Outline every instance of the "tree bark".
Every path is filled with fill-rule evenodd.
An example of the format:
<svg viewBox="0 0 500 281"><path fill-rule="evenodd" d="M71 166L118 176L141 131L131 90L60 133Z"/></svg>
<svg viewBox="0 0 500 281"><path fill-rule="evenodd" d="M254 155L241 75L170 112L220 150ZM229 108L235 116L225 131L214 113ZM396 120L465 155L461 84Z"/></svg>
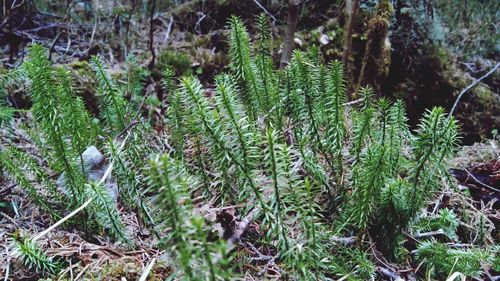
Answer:
<svg viewBox="0 0 500 281"><path fill-rule="evenodd" d="M291 57L291 53L293 49L294 43L294 35L296 30L296 26L298 21L298 11L300 0L289 0L288 12L287 23L287 28L283 45L282 53L280 63L280 68L284 68L289 64Z"/></svg>
<svg viewBox="0 0 500 281"><path fill-rule="evenodd" d="M149 47L152 57L148 67L151 71L153 68L155 64L155 60L156 56L154 48L154 25L153 27L154 21L154 15L156 3L156 0L150 0L150 17L149 22L150 20L149 40Z"/></svg>
<svg viewBox="0 0 500 281"><path fill-rule="evenodd" d="M354 23L354 19L358 12L360 4L360 0L346 0L346 14L348 18L345 28L344 44L342 60L343 64L347 67L351 52L352 44L352 36Z"/></svg>
<svg viewBox="0 0 500 281"><path fill-rule="evenodd" d="M393 13L392 7L388 0L380 0L378 5L376 15L368 22L368 30L366 34L366 41L365 52L359 75L359 80L355 89L357 93L358 87L371 86L374 90L376 96L381 97L381 82L388 76L391 60L391 54L390 49L386 44L386 40L388 40L388 34L390 22L390 19Z"/></svg>
<svg viewBox="0 0 500 281"><path fill-rule="evenodd" d="M342 60L344 67L347 84L347 89L350 94L354 89L353 77L352 70L353 72L353 67L351 59L352 41L352 37L354 26L355 19L357 15L359 8L360 4L360 0L346 0L346 14L347 20L345 25L344 36L344 43L342 56Z"/></svg>

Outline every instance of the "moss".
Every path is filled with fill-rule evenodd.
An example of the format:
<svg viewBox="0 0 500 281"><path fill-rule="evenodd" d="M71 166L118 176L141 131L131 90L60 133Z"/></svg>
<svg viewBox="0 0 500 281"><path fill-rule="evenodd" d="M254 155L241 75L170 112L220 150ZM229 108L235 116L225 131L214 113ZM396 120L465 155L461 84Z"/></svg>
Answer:
<svg viewBox="0 0 500 281"><path fill-rule="evenodd" d="M2 76L8 73L10 71L2 66L0 66L0 76Z"/></svg>
<svg viewBox="0 0 500 281"><path fill-rule="evenodd" d="M479 102L485 106L486 107L491 108L496 101L491 90L483 85L480 85L475 88L473 92L477 97Z"/></svg>
<svg viewBox="0 0 500 281"><path fill-rule="evenodd" d="M439 48L438 52L438 56L440 59L443 66L446 67L450 62L451 64L451 56L446 49L442 48Z"/></svg>
<svg viewBox="0 0 500 281"><path fill-rule="evenodd" d="M480 83L468 92L464 94L458 105L454 114L462 125L462 140L464 144L471 144L492 136L492 130L496 128L500 127L500 97L493 92L487 85ZM443 83L447 83L451 88L452 95L449 99L449 105L453 104L459 93L474 81L472 78L461 70L454 64L450 63L442 73L443 79Z"/></svg>
<svg viewBox="0 0 500 281"><path fill-rule="evenodd" d="M99 113L99 112L96 94L97 84L94 70L91 66L87 61L75 61L67 65L70 71L71 79L75 93L82 98L88 111L90 111L96 117Z"/></svg>
<svg viewBox="0 0 500 281"><path fill-rule="evenodd" d="M194 42L194 46L197 47L210 48L212 43L209 36L201 35L202 36L197 36ZM191 34L190 32L189 34Z"/></svg>
<svg viewBox="0 0 500 281"><path fill-rule="evenodd" d="M181 75L185 74L190 70L192 63L190 57L183 53L175 51L169 50L164 50L159 54L158 59L157 68L159 71L163 71L167 68L171 68L175 71L177 75Z"/></svg>

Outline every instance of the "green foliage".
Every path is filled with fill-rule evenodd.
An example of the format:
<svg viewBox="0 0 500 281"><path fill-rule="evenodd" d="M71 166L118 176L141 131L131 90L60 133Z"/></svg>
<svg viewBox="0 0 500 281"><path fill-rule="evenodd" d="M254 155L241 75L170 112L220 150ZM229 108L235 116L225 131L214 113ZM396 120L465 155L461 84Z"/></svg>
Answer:
<svg viewBox="0 0 500 281"><path fill-rule="evenodd" d="M54 274L58 272L61 268L60 264L53 259L52 257L48 257L34 242L19 235L16 235L15 240L15 248L16 254L18 258L25 267L38 273L49 274Z"/></svg>
<svg viewBox="0 0 500 281"><path fill-rule="evenodd" d="M33 104L32 109L34 124L25 124L21 127L32 140L36 147L28 152L14 147L15 143L8 144L0 153L0 165L39 207L43 212L48 214L54 219L60 219L62 213L75 208L90 198L94 199L85 213L76 219L87 219L84 224L78 224L79 228L88 230L95 220L103 229L107 229L112 237L127 242L123 225L120 220L116 204L109 196L108 191L101 185L87 180L88 172L81 153L96 141L98 128L86 110L81 99L74 94L71 80L67 71L61 67L54 67L46 58L45 49L36 43L30 48L29 59L18 71L31 81L29 93ZM25 264L36 271L51 274L56 273L56 266L52 259L46 257L36 244L28 240L20 239L15 243L20 253L19 258ZM112 94L116 89L108 79L102 67L97 67L102 80L101 89ZM39 161L38 157L30 155L32 152L41 154L45 161ZM108 98L111 109L118 97ZM130 153L138 152L131 148ZM99 66L99 60L95 62Z"/></svg>
<svg viewBox="0 0 500 281"><path fill-rule="evenodd" d="M263 97L264 94L266 94L266 90L262 88L262 82L257 79L255 62L251 60L251 56L250 41L248 33L242 21L237 17L234 16L230 19L229 24L231 28L229 58L230 56L230 69L237 80L245 89L245 102L249 115L252 120L255 120L259 112L264 106L264 100L268 98L267 96ZM261 71L265 67L261 64Z"/></svg>
<svg viewBox="0 0 500 281"><path fill-rule="evenodd" d="M161 52L158 56L158 61L157 65L158 69L162 72L168 69L172 69L177 75L181 75L188 74L190 71L192 63L190 57L183 53L175 51L170 50L166 50Z"/></svg>
<svg viewBox="0 0 500 281"><path fill-rule="evenodd" d="M102 184L96 182L92 182L89 184L87 184L85 190L87 198L93 198L89 208L91 213L95 218L98 224L104 229L108 229L111 236L124 242L129 243L131 242L128 240L124 231L124 227L119 216L116 204L111 198L106 189Z"/></svg>
<svg viewBox="0 0 500 281"><path fill-rule="evenodd" d="M123 87L124 96L130 98L133 103L138 107L143 100L142 93L145 87L145 83L149 73L144 67L141 67L135 56L129 55L126 59L127 70L125 76L125 80L126 82Z"/></svg>
<svg viewBox="0 0 500 281"><path fill-rule="evenodd" d="M15 110L12 108L8 106L4 105L0 105L0 126L4 123L8 123L12 118L14 114Z"/></svg>
<svg viewBox="0 0 500 281"><path fill-rule="evenodd" d="M40 208L54 216L56 216L56 214L52 208L49 205L47 201L44 197L35 187L24 170L24 166L29 166L33 167L38 175L45 180L45 176L39 169L30 157L24 153L14 148L10 148L4 151L0 151L0 162L5 170L16 182L29 196Z"/></svg>
<svg viewBox="0 0 500 281"><path fill-rule="evenodd" d="M180 162L173 159L168 155L164 154L150 161L148 171L148 184L151 190L156 192L155 203L158 209L158 222L162 222L163 231L168 233L161 243L163 247L169 249L181 271L183 280L222 280L232 276L228 267L227 250L223 241L213 242L208 239L209 232L202 217L195 215L190 199L188 187L196 185Z"/></svg>
<svg viewBox="0 0 500 281"><path fill-rule="evenodd" d="M9 71L5 73L3 73L3 69L0 69L1 73L0 74L0 129L2 126L2 124L7 123L11 120L15 111L15 110L6 103L7 94L5 90L5 89L10 81L14 80L15 74L16 76L16 71Z"/></svg>
<svg viewBox="0 0 500 281"><path fill-rule="evenodd" d="M199 81L190 76L181 78L179 90L173 90L170 73L166 73L166 83L171 92L167 120L174 150L175 163L184 161L199 183L190 186L202 187L207 192L216 192L221 204L244 202L255 202L259 208L258 218L267 229L264 241L276 250L285 267L303 278L320 278L329 270L340 274L351 268L359 268L358 276L362 279L373 275L374 268L364 252L346 252L346 256L331 259L332 244L328 239L335 234L320 213L328 205L341 206L343 211L339 216L341 233L370 233L382 252L391 258L396 256L402 234L446 174L446 161L453 151L457 137L455 120L446 118L441 108L434 109L425 115L415 136L409 132L403 102L372 101L372 92L368 87L361 90L363 101L360 107L346 108L345 83L341 64L337 60L328 66L318 65L316 55L296 51L289 66L282 71L275 70L269 58L266 33L257 38L256 49L251 48L249 36L240 19L233 17L230 21L230 73L216 77L214 96L206 97ZM262 31L268 29L265 20L259 17L257 24ZM340 266L347 257L354 259L349 266ZM168 220L179 221L173 213L167 213ZM354 159L346 158L346 151L351 151ZM348 188L354 190L350 196L345 196ZM299 234L292 231L300 228Z"/></svg>
<svg viewBox="0 0 500 281"><path fill-rule="evenodd" d="M471 57L479 55L490 56L499 51L498 38L492 30L493 26L498 22L500 8L500 4L496 1L481 1L475 0L465 1L461 1L450 3L446 1L440 0L435 2L435 8L443 24L454 32L449 32L446 39L450 44L456 53L467 57ZM443 29L435 28L435 32L440 32L444 33ZM445 35L445 34L436 34L436 37Z"/></svg>
<svg viewBox="0 0 500 281"><path fill-rule="evenodd" d="M421 232L432 231L442 231L450 240L457 241L458 237L456 232L460 222L458 218L452 210L446 208L439 211L439 213L433 216L420 217L413 228Z"/></svg>
<svg viewBox="0 0 500 281"><path fill-rule="evenodd" d="M99 84L98 91L104 129L98 130L83 107L81 100L74 95L68 75L62 68L53 68L45 58L44 49L37 45L33 46L24 68L32 83L31 93L36 124L26 130L47 160L50 169L61 174L69 192L62 194L33 157L11 148L0 152L0 161L5 169L42 209L57 216L59 209L52 210L49 199L54 199L59 206L68 201L71 208L92 198L92 202L82 216L114 238L125 242L129 240L115 202L104 185L87 179L81 154L85 148L95 143L99 131L107 161L113 165L113 174L120 191L120 206L129 211L137 212L158 238L160 247L173 258L175 274L183 280L227 280L233 278L231 253L235 244L228 246L222 237L217 237L199 210L201 204L212 208L236 206L235 222L250 214L263 235L255 242L267 252L291 280L329 280L337 277L358 280L373 280L376 268L366 238L371 238L384 257L394 260L400 256L403 233L411 227L419 231L443 230L455 240L458 220L451 211L443 210L435 217L422 218L420 211L441 187L443 179L447 179L447 160L452 155L458 136L456 122L440 108L428 110L415 133L409 131L403 102L372 99L373 92L368 88L361 89L362 102L347 103L344 75L339 60L323 66L316 50L294 52L289 66L278 71L272 63L269 23L262 15L256 22L261 33L253 49L247 31L241 20L235 17L230 20L230 72L215 77L213 90L205 90L199 80L189 75L174 81L175 72L171 67L165 68L163 86L168 93L165 120L141 119L134 96L140 98L147 73L130 60L125 85L120 86L112 79L99 57L92 58ZM430 267L451 269L449 263L471 274L478 266L468 260L486 258L473 253L458 253L434 243L420 244L418 254ZM358 248L350 248L335 241L339 234L357 237ZM429 249L438 251L434 257Z"/></svg>
<svg viewBox="0 0 500 281"><path fill-rule="evenodd" d="M45 145L51 148L42 151L48 152L49 165L57 172L64 172L67 186L74 202L80 202L83 194L83 187L84 179L83 172L75 159L81 154L83 149L92 139L90 119L80 100L72 93L66 71L54 69L45 57L45 49L41 46L36 44L31 47L30 60L25 63L24 68L28 77L32 81L30 94L33 102L32 112L43 136Z"/></svg>
<svg viewBox="0 0 500 281"><path fill-rule="evenodd" d="M125 128L128 118L126 118L127 109L126 102L122 93L114 81L112 80L103 64L102 60L98 57L93 57L92 60L96 73L96 77L99 84L98 89L98 95L102 114L108 125L113 132L119 132Z"/></svg>
<svg viewBox="0 0 500 281"><path fill-rule="evenodd" d="M454 272L459 272L466 275L466 276L478 278L482 271L483 265L492 264L494 257L493 253L487 250L474 248L470 249L450 248L446 245L432 240L430 241L422 242L418 247L417 251L418 259L424 263L429 271L435 271L438 276L446 277Z"/></svg>

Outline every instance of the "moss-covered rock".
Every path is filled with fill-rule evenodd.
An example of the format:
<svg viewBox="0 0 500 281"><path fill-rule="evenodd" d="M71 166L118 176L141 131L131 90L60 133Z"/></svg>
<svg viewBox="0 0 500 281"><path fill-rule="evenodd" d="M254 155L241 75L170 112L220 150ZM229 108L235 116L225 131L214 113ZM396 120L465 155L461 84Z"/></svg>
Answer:
<svg viewBox="0 0 500 281"><path fill-rule="evenodd" d="M163 71L168 68L169 68L175 71L177 75L182 75L187 73L191 68L192 62L190 57L184 53L171 50L164 50L158 55L158 59L156 67L159 71Z"/></svg>
<svg viewBox="0 0 500 281"><path fill-rule="evenodd" d="M94 71L90 64L86 61L75 61L67 65L69 66L66 68L69 69L72 83L73 83L73 88L76 94L81 97L84 102L86 109L90 112L96 116L99 114L99 110L96 90L97 88L97 83Z"/></svg>
<svg viewBox="0 0 500 281"><path fill-rule="evenodd" d="M461 123L464 143L468 144L480 141L487 137L491 137L494 129L500 128L500 96L494 93L486 84L481 83L464 95L460 101L454 114ZM461 90L465 88L475 81L469 75L455 68L445 72L448 82L456 89L453 93L453 98L457 97Z"/></svg>

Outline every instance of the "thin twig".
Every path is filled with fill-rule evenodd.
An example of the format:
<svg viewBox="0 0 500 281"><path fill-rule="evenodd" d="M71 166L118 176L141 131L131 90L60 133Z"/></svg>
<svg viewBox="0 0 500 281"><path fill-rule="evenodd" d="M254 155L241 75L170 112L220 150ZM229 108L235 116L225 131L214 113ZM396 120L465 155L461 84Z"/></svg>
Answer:
<svg viewBox="0 0 500 281"><path fill-rule="evenodd" d="M500 63L497 63L490 71L469 85L464 89L462 90L455 101L455 102L449 114L448 119L450 119L454 112L456 108L459 101L466 92L473 88L480 82L492 74L500 67Z"/></svg>
<svg viewBox="0 0 500 281"><path fill-rule="evenodd" d="M174 20L173 16L170 16L169 21L166 32L164 40L164 44L166 45L168 41L172 28Z"/></svg>
<svg viewBox="0 0 500 281"><path fill-rule="evenodd" d="M274 26L277 21L277 19L264 7L261 3L256 0L253 0L253 2L263 10L265 14L267 14L272 20L272 25Z"/></svg>
<svg viewBox="0 0 500 281"><path fill-rule="evenodd" d="M466 168L462 166L462 167L470 177L472 177L477 183L486 188L496 192L499 193L500 193L500 190L495 188L480 181L469 171Z"/></svg>
<svg viewBox="0 0 500 281"><path fill-rule="evenodd" d="M5 273L5 276L4 281L10 280L7 278L9 278L10 268L10 261L7 265Z"/></svg>
<svg viewBox="0 0 500 281"><path fill-rule="evenodd" d="M154 47L154 17L156 5L156 0L150 0L150 17L149 22L150 26L149 33L149 47L152 57L148 67L150 70L154 68L155 63L156 55Z"/></svg>
<svg viewBox="0 0 500 281"><path fill-rule="evenodd" d="M32 243L33 242L37 240L42 237L67 220L72 217L79 212L85 208L92 202L93 198L90 198L78 208L76 209L72 212L45 230L40 233L32 239Z"/></svg>
<svg viewBox="0 0 500 281"><path fill-rule="evenodd" d="M74 281L76 281L81 277L82 277L85 272L90 266L92 264L87 264L75 278Z"/></svg>
<svg viewBox="0 0 500 281"><path fill-rule="evenodd" d="M54 50L54 48L56 44L57 43L64 32L59 32L55 38L54 39L52 43L50 49L49 47L48 60L51 60L52 54Z"/></svg>
<svg viewBox="0 0 500 281"><path fill-rule="evenodd" d="M92 47L92 45L96 31L99 20L99 10L98 8L99 4L99 0L95 0L95 4L94 2L95 7L94 24L89 43L89 50L88 48L87 53Z"/></svg>

